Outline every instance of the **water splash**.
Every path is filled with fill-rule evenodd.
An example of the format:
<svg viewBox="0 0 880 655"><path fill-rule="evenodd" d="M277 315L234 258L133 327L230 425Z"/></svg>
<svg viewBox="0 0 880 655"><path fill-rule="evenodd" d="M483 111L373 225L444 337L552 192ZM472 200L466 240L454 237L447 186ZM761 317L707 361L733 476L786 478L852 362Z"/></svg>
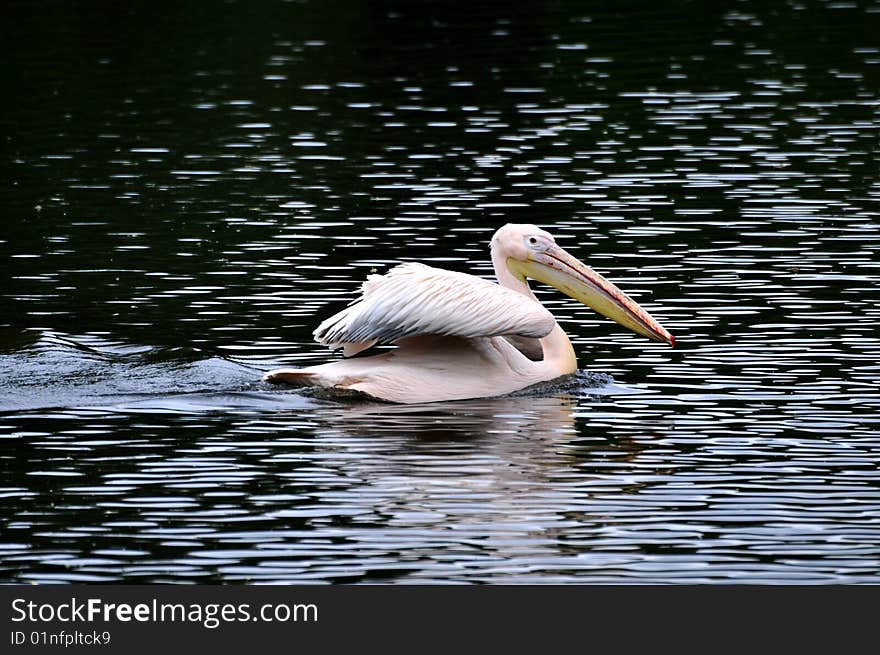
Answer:
<svg viewBox="0 0 880 655"><path fill-rule="evenodd" d="M127 407L138 405L152 408L165 407L198 411L200 407L223 408L236 395L246 398L260 389L259 371L228 358L210 356L196 348L157 348L106 341L93 336L77 336L55 332L29 332L18 334L16 349L6 348L0 359L0 412L87 406ZM243 405L240 399L233 406Z"/></svg>

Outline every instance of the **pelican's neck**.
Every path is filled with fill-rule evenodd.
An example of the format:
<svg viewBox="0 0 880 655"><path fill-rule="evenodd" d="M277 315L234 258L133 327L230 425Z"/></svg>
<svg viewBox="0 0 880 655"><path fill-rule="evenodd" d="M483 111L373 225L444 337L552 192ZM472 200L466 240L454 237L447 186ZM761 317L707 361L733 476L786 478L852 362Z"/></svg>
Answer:
<svg viewBox="0 0 880 655"><path fill-rule="evenodd" d="M574 350L568 337L562 328L557 323L549 334L539 340L543 350L543 360L547 365L552 366L557 375L565 375L577 371L577 360Z"/></svg>
<svg viewBox="0 0 880 655"><path fill-rule="evenodd" d="M539 340L543 351L543 364L551 367L561 375L572 373L577 370L577 362L574 350L568 337L557 323L549 334ZM493 248L491 255L494 268L499 285L517 292L531 299L535 302L539 302L531 290L525 278L511 272L507 264L507 256Z"/></svg>
<svg viewBox="0 0 880 655"><path fill-rule="evenodd" d="M537 302L537 300L524 277L514 274L509 268L507 262L508 257L499 249L493 248L491 252L492 261L496 276L500 285L517 292Z"/></svg>

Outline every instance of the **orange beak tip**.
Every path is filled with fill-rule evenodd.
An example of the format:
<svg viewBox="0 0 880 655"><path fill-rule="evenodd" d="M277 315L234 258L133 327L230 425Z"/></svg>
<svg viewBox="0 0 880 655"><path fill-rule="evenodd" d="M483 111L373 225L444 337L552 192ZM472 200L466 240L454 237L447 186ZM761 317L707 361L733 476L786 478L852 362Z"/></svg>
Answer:
<svg viewBox="0 0 880 655"><path fill-rule="evenodd" d="M676 344L676 341L674 336L670 334L669 337L669 342L670 346L674 348Z"/></svg>

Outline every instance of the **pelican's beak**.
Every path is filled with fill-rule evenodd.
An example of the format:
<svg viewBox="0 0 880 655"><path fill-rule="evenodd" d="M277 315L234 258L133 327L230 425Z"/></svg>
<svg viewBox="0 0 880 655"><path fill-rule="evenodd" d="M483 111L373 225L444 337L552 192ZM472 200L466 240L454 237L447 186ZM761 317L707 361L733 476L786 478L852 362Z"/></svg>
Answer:
<svg viewBox="0 0 880 655"><path fill-rule="evenodd" d="M510 258L507 264L514 273L529 277L552 286L605 316L643 336L675 346L675 338L633 300L615 285L555 244L542 252L531 252L528 261L523 262Z"/></svg>

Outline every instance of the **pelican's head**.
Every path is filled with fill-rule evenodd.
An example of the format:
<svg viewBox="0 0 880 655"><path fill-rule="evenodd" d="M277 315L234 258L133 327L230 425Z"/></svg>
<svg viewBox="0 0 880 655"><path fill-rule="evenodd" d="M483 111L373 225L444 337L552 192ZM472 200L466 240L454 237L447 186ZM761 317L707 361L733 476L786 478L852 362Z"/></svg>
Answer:
<svg viewBox="0 0 880 655"><path fill-rule="evenodd" d="M674 346L675 338L633 300L615 285L558 246L551 234L533 225L508 224L498 230L493 237L491 243L493 258L497 265L505 265L512 275L522 280L531 278L552 286L596 311L639 334L654 340L666 342Z"/></svg>

